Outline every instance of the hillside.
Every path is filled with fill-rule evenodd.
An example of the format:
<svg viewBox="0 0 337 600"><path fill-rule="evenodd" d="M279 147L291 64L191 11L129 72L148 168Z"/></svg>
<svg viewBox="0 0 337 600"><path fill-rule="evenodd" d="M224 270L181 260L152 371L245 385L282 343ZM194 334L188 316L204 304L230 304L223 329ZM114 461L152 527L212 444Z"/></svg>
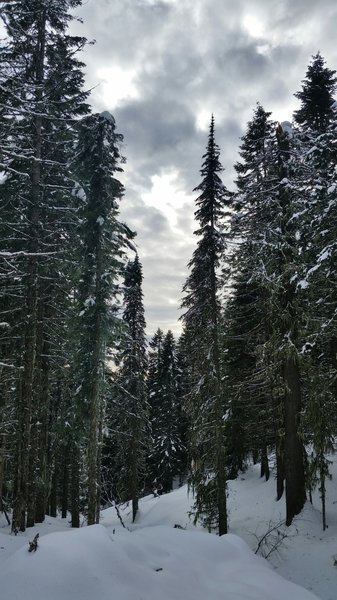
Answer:
<svg viewBox="0 0 337 600"><path fill-rule="evenodd" d="M45 523L16 536L9 535L9 528L3 524L0 535L0 578L3 597L7 600L37 600L91 600L95 597L105 600L155 600L191 599L196 600L281 600L285 598L335 600L337 574L333 556L336 552L337 522L334 500L337 491L336 480L329 482L328 529L322 534L318 498L314 497L314 505L307 505L292 527L286 530L281 526L268 537L261 551L268 553L278 537L286 536L267 561L253 554L258 542L271 525L279 522L284 512L283 501L274 502L274 480L267 482L259 478L258 466L253 466L237 480L229 483L229 502L230 534L219 538L195 527L188 516L190 504L186 486L157 498L150 496L142 499L137 521L133 526L130 521L130 508L125 506L122 515L126 529L122 526L113 507L103 511L100 525L71 530L64 520L47 517ZM28 553L28 540L32 540L36 532L41 533L37 553Z"/></svg>

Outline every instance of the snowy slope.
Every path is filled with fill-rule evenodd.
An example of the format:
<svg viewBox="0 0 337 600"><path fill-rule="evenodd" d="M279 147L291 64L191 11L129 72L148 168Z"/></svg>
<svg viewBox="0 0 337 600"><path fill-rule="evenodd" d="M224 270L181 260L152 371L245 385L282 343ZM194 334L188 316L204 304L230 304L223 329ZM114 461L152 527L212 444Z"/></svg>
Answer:
<svg viewBox="0 0 337 600"><path fill-rule="evenodd" d="M102 524L71 531L54 533L42 537L36 554L29 554L26 547L21 548L4 562L0 571L2 597L7 600L35 600L39 598L46 600L91 600L95 598L103 600L177 600L182 598L197 600L280 600L287 597L303 600L314 599L313 595L285 580L273 572L265 561L255 556L238 536L231 535L221 538L196 531L184 531L164 526L155 526L136 529L132 532L120 529L114 533Z"/></svg>
<svg viewBox="0 0 337 600"><path fill-rule="evenodd" d="M9 527L0 528L0 597L9 600L171 600L312 600L317 597L323 600L337 600L337 569L333 564L333 556L337 551L337 517L334 502L336 488L333 481L330 485L329 529L323 534L320 521L319 504L315 507L308 506L292 528L286 530L288 536L281 545L279 551L271 554L270 563L255 554L247 547L256 548L258 540L268 528L270 521L279 522L284 514L283 500L275 502L275 486L272 478L269 482L259 479L258 467L252 467L237 480L229 484L229 517L231 533L221 538L194 527L188 516L191 498L188 498L186 486L159 498L147 497L141 501L137 523L131 524L130 506L123 510L123 520L128 529L122 527L114 508L102 511L102 525L71 530L66 520L47 518L45 523L16 536L9 535ZM41 534L37 553L28 554L28 540L32 540L37 531ZM308 591L281 577L278 573L312 590ZM176 524L185 529L174 528Z"/></svg>

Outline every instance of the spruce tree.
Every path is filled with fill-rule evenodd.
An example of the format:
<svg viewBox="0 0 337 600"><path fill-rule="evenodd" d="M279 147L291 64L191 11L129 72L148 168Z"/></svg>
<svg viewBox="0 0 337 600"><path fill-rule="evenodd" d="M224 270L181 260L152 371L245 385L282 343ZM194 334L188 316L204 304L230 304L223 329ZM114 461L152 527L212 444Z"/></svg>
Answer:
<svg viewBox="0 0 337 600"><path fill-rule="evenodd" d="M249 122L239 150L240 160L235 166L237 177L236 184L238 190L235 197L235 211L232 216L231 236L234 247L230 261L233 295L226 308L225 329L226 369L230 396L228 427L229 461L232 478L244 465L244 458L250 450L255 457L260 456L262 469L268 478L267 446L274 445L275 433L274 429L275 417L271 400L272 383L269 372L266 345L270 336L271 307L268 300L269 294L263 275L263 266L268 258L264 255L262 243L272 215L270 203L270 191L275 185L275 177L271 165L275 159L275 152L272 147L273 125L270 114L258 103L252 118Z"/></svg>
<svg viewBox="0 0 337 600"><path fill-rule="evenodd" d="M31 526L34 522L36 505L35 494L39 497L39 516L46 501L46 465L41 458L46 450L46 424L48 420L49 355L52 347L50 320L58 311L57 301L60 297L60 275L69 237L69 216L71 212L71 186L68 175L68 163L74 146L73 120L88 111L84 101L87 95L82 89L83 80L82 65L76 58L76 52L83 47L84 39L68 35L67 29L72 17L69 11L80 4L80 0L44 1L3 2L2 16L8 37L1 50L2 73L1 78L2 159L5 178L2 198L8 217L4 239L7 261L2 272L12 270L18 274L10 286L6 286L5 294L16 298L14 308L18 343L10 348L17 370L15 379L16 395L17 441L16 445L13 528L26 529L26 515ZM38 430L37 424L42 417L42 427Z"/></svg>
<svg viewBox="0 0 337 600"><path fill-rule="evenodd" d="M116 379L115 426L118 438L120 471L118 485L119 498L123 501L131 500L133 522L137 516L139 498L144 488L146 475L145 471L148 440L149 436L148 410L146 379L147 362L146 353L145 323L142 287L142 268L137 254L134 261L129 261L126 267L124 283L124 303L123 320L126 328L124 337L121 342L121 349L119 355L120 367Z"/></svg>
<svg viewBox="0 0 337 600"><path fill-rule="evenodd" d="M104 371L110 345L116 340L116 295L118 291L117 281L123 265L123 254L129 237L127 228L118 221L118 203L123 194L123 186L115 177L115 173L121 170L118 144L123 137L115 132L115 120L108 112L85 117L78 125L79 133L77 148L77 174L81 184L84 197L79 212L81 222L80 229L82 240L79 262L78 312L75 326L77 343L76 370L77 403L81 406L88 429L88 524L98 523L100 498L99 488L100 480L100 441L103 422L103 409Z"/></svg>
<svg viewBox="0 0 337 600"><path fill-rule="evenodd" d="M173 479L181 475L183 467L182 458L184 451L183 442L181 438L180 417L180 403L178 381L178 365L175 341L172 332L168 331L164 338L160 355L156 380L152 388L156 397L156 402L153 402L154 398L149 388L149 394L151 410L150 415L152 446L149 457L149 463L152 473L152 487L165 493L173 490Z"/></svg>
<svg viewBox="0 0 337 600"><path fill-rule="evenodd" d="M297 156L293 150L295 142L290 137L288 124L277 126L276 137L266 114L258 105L253 120L248 126L248 133L241 152L244 162L238 165L238 188L237 204L240 211L234 220L235 234L240 242L240 249L233 263L239 267L239 273L234 277L236 291L242 294L243 303L241 307L236 298L234 305L250 319L250 323L245 323L242 333L252 360L246 363L251 370L247 378L247 386L241 388L254 408L248 412L247 440L251 437L249 431L251 424L258 423L250 429L254 436L253 450L260 450L262 471L268 476L267 448L271 445L276 445L278 470L277 485L277 497L283 493L283 476L286 482L287 525L302 510L305 499L304 455L301 430L302 393L300 371L300 328L304 318L299 291L296 286L295 280L301 264L301 245L297 231L296 215L300 200L301 169L298 169Z"/></svg>
<svg viewBox="0 0 337 600"><path fill-rule="evenodd" d="M307 70L306 76L302 83L302 88L299 92L295 93L295 97L299 99L301 103L300 107L294 114L295 122L300 125L302 131L306 130L320 133L325 132L331 121L335 120L333 95L336 89L337 80L336 75L336 71L328 68L322 55L318 52L315 56L312 57L312 61Z"/></svg>
<svg viewBox="0 0 337 600"><path fill-rule="evenodd" d="M329 470L329 455L333 449L333 440L336 430L335 410L337 389L336 384L337 363L336 358L337 342L336 271L335 267L336 239L335 233L337 221L336 204L337 185L336 172L336 155L337 117L334 96L337 85L336 71L328 69L322 56L318 52L308 67L305 79L302 83L302 90L294 95L302 102L295 114L304 174L306 179L305 195L302 191L303 253L303 265L297 280L298 285L306 296L308 309L306 326L303 335L304 361L307 385L307 398L305 416L305 423L308 434L308 442L312 444L312 452L309 457L308 474L308 484L309 490L318 483L321 496L323 528L326 529L326 512L325 508L326 488L325 480L330 477Z"/></svg>
<svg viewBox="0 0 337 600"><path fill-rule="evenodd" d="M190 273L183 289L184 296L182 306L186 310L182 318L189 351L189 361L191 366L192 390L185 402L190 422L190 440L191 456L194 465L190 480L196 494L195 510L197 518L201 517L209 528L216 526L220 536L227 532L226 485L226 470L224 424L224 415L226 407L222 378L219 341L221 318L221 311L219 299L220 281L218 269L226 248L223 230L224 209L229 202L229 195L219 176L222 169L219 158L219 149L215 141L214 120L212 116L207 147L201 170L202 181L194 190L200 193L197 199L195 217L200 227L194 232L200 239L189 263Z"/></svg>

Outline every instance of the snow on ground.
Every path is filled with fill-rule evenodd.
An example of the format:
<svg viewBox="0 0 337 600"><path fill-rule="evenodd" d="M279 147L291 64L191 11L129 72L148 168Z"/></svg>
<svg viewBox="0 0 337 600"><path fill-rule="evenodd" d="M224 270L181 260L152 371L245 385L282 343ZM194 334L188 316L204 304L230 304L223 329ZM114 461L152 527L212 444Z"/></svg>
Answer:
<svg viewBox="0 0 337 600"><path fill-rule="evenodd" d="M284 517L284 500L275 502L275 483L272 476L268 483L259 478L259 466L252 466L235 481L229 483L229 512L230 534L220 538L194 526L188 515L191 502L186 486L158 498L149 495L140 502L140 511L135 524L131 524L131 508L126 506L122 512L123 521L127 528L123 528L113 507L103 511L100 525L71 530L66 520L46 518L46 522L15 536L9 534L9 527L3 523L0 529L0 596L5 600L147 600L312 600L317 597L323 600L337 600L337 571L333 557L337 552L337 480L328 483L328 531L322 532L318 498L314 497L314 506L308 505L291 528L278 527L278 531L287 535L278 549L271 554L268 562L252 552L271 524L280 522ZM28 540L32 540L36 532L41 533L37 553L28 553ZM269 536L263 550L267 554L278 535L277 531Z"/></svg>

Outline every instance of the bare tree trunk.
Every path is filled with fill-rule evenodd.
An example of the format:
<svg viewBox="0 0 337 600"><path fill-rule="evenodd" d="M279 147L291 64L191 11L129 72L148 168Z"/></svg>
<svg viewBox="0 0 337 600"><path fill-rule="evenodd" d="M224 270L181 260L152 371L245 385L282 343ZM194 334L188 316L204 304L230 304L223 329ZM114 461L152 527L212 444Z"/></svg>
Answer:
<svg viewBox="0 0 337 600"><path fill-rule="evenodd" d="M211 295L212 313L211 317L212 325L212 358L214 367L215 387L214 385L215 400L215 409L214 413L215 421L215 444L216 462L215 467L217 483L217 495L219 536L226 534L228 531L227 506L227 486L225 449L224 440L224 420L223 395L220 362L220 355L218 334L219 322L219 310L217 302L217 288L215 267L216 263L216 258L213 250L212 261L211 286ZM214 232L214 216L213 214L211 224L212 229Z"/></svg>
<svg viewBox="0 0 337 600"><path fill-rule="evenodd" d="M5 464L6 442L6 436L7 435L4 434L0 435L0 499L2 498L3 494L3 487L5 468Z"/></svg>
<svg viewBox="0 0 337 600"><path fill-rule="evenodd" d="M80 459L79 448L74 440L72 444L71 461L71 524L73 528L79 528L80 524L80 517L79 496L80 474Z"/></svg>
<svg viewBox="0 0 337 600"><path fill-rule="evenodd" d="M32 284L27 286L29 291L27 295L25 311L28 316L25 329L24 354L24 365L18 397L18 418L17 441L16 464L16 475L15 494L13 506L13 522L12 527L21 531L25 531L26 527L26 514L27 490L29 475L29 451L31 440L31 419L33 384L33 378L35 359L36 317L36 261L31 261L29 268L29 274L28 281Z"/></svg>
<svg viewBox="0 0 337 600"><path fill-rule="evenodd" d="M88 457L88 516L87 521L89 525L95 524L97 517L97 504L98 482L98 437L99 415L99 403L100 399L99 392L99 383L96 375L95 380L92 384L90 403L91 407L90 413L89 432Z"/></svg>
<svg viewBox="0 0 337 600"><path fill-rule="evenodd" d="M61 510L61 516L63 519L67 518L68 507L69 495L69 459L68 461L69 453L69 449L68 445L63 448L63 464L62 487Z"/></svg>
<svg viewBox="0 0 337 600"><path fill-rule="evenodd" d="M55 462L52 479L51 483L51 487L49 501L49 510L48 514L53 517L57 517L58 495L58 471L59 467L57 461L55 461Z"/></svg>
<svg viewBox="0 0 337 600"><path fill-rule="evenodd" d="M277 500L280 500L283 495L284 491L284 482L285 478L284 465L284 456L283 443L281 447L281 441L282 440L278 439L276 445L276 467L277 471L276 478L277 496Z"/></svg>
<svg viewBox="0 0 337 600"><path fill-rule="evenodd" d="M268 481L270 476L269 462L268 460L267 445L265 444L264 443L261 449L261 477L265 476L266 481Z"/></svg>
<svg viewBox="0 0 337 600"><path fill-rule="evenodd" d="M323 469L321 467L320 472L320 491L322 510L322 519L323 531L325 531L327 527L326 516L326 494L325 477Z"/></svg>
<svg viewBox="0 0 337 600"><path fill-rule="evenodd" d="M304 466L303 446L299 434L299 422L301 401L300 386L300 376L296 356L294 355L286 359L284 366L284 379L286 387L284 400L285 414L285 436L284 440L285 462L286 500L286 525L290 525L294 516L300 513L306 500Z"/></svg>
<svg viewBox="0 0 337 600"><path fill-rule="evenodd" d="M101 400L100 407L99 432L98 433L98 442L97 465L97 493L96 512L97 510L96 519L96 523L99 523L100 518L101 498L101 467L102 455L103 433L103 425L105 410L105 405Z"/></svg>

